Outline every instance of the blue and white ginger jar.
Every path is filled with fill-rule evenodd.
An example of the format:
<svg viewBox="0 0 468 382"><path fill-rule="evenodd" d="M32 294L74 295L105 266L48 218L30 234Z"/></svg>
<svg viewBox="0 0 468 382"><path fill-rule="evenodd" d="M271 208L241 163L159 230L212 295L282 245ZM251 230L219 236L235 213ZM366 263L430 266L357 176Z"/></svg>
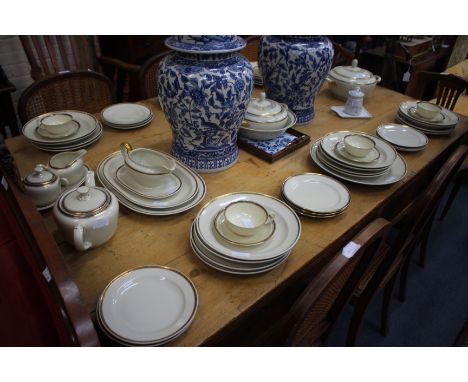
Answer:
<svg viewBox="0 0 468 382"><path fill-rule="evenodd" d="M268 98L284 103L297 115L297 124L303 124L310 122L314 117L314 101L331 67L333 59L333 47L331 42L328 38L319 36L262 36L259 47L258 60L263 78L263 83Z"/></svg>
<svg viewBox="0 0 468 382"><path fill-rule="evenodd" d="M171 153L181 161L199 172L214 172L224 170L234 165L238 158L237 135L251 96L253 85L253 70L249 61L237 52L245 46L245 40L237 36L173 36L166 39L166 45L177 51L163 58L159 68L158 90L161 106L172 128L173 138Z"/></svg>

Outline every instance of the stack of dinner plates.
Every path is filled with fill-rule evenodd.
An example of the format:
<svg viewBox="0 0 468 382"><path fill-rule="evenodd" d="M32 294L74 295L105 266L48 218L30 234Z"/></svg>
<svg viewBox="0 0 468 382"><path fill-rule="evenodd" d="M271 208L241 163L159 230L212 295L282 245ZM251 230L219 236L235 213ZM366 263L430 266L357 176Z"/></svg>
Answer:
<svg viewBox="0 0 468 382"><path fill-rule="evenodd" d="M159 346L167 343L177 338L187 330L194 319L198 304L198 296L195 286L186 276L176 270L159 266L144 266L127 271L118 276L107 285L99 298L96 309L96 316L97 322L103 333L113 341L124 346Z"/></svg>
<svg viewBox="0 0 468 382"><path fill-rule="evenodd" d="M164 216L180 213L188 210L199 204L206 194L206 185L202 177L181 162L176 160L176 169L167 175L164 175L164 180L152 188L145 187L137 183L128 175L123 156L120 152L115 152L105 158L99 163L96 174L102 185L114 193L120 203L133 211L147 215ZM161 154L173 158L170 155L157 150L153 150Z"/></svg>
<svg viewBox="0 0 468 382"><path fill-rule="evenodd" d="M273 269L286 261L296 243L300 237L301 227L300 221L297 215L288 205L274 197L257 193L232 193L215 198L200 210L192 224L190 240L193 251L200 260L214 269L231 274L244 275L251 275L266 272ZM231 204L241 201L246 201L255 203L262 206L274 218L251 236L241 236L230 229L225 222L224 209Z"/></svg>
<svg viewBox="0 0 468 382"><path fill-rule="evenodd" d="M439 113L434 117L429 119L421 117L416 111L417 102L413 101L407 101L400 104L395 120L402 124L408 125L426 134L433 135L447 135L451 133L456 126L459 120L458 116L448 109L441 107L440 113Z"/></svg>
<svg viewBox="0 0 468 382"><path fill-rule="evenodd" d="M119 103L105 108L101 113L102 121L108 126L117 129L127 130L139 128L148 125L153 120L154 116L150 109L143 105L132 103Z"/></svg>
<svg viewBox="0 0 468 382"><path fill-rule="evenodd" d="M344 180L355 183L367 185L386 185L394 183L400 180L406 175L407 167L405 162L392 146L382 139L362 132L340 131L328 134L311 145L310 154L314 162L321 168L330 174ZM371 139L375 142L375 147L364 157L356 157L348 153L344 146L344 137L351 134L356 134L363 135Z"/></svg>
<svg viewBox="0 0 468 382"><path fill-rule="evenodd" d="M425 149L428 142L427 136L423 133L409 126L400 124L390 123L379 125L376 131L377 136L383 139L394 146L398 151L409 152L416 152Z"/></svg>
<svg viewBox="0 0 468 382"><path fill-rule="evenodd" d="M349 191L343 184L330 177L321 174L309 173L305 173L292 176L286 179L282 186L281 193L282 198L298 213L305 216L315 218L330 218L338 215L344 212L349 205L351 198Z"/></svg>
<svg viewBox="0 0 468 382"><path fill-rule="evenodd" d="M87 147L99 140L103 133L103 127L94 116L86 112L71 110L63 110L45 114L36 117L27 122L22 128L22 132L26 139L30 141L34 146L41 150L51 152L59 152L76 150ZM52 134L43 128L42 119L53 115L59 118L62 114L71 120L64 127L65 134Z"/></svg>
<svg viewBox="0 0 468 382"><path fill-rule="evenodd" d="M257 61L251 62L251 64L253 69L254 77L254 84L258 86L263 86L263 81L262 74Z"/></svg>

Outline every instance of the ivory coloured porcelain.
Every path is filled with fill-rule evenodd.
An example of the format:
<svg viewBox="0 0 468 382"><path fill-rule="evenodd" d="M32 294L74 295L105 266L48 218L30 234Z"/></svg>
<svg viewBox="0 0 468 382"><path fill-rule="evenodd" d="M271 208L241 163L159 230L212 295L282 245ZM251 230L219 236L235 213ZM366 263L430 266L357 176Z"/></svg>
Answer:
<svg viewBox="0 0 468 382"><path fill-rule="evenodd" d="M231 231L241 236L252 236L259 232L264 226L269 225L274 219L274 215L269 212L261 205L257 203L249 201L238 201L230 204L224 208L223 213L225 219L224 222Z"/></svg>
<svg viewBox="0 0 468 382"><path fill-rule="evenodd" d="M83 177L83 174L86 170L84 166L84 157L87 152L85 149L81 149L81 150L73 152L62 152L55 155L50 158L49 163L49 168L63 180L68 185L76 183L79 179Z"/></svg>
<svg viewBox="0 0 468 382"><path fill-rule="evenodd" d="M34 171L26 176L23 180L23 185L26 192L34 201L37 207L43 207L52 204L59 196L61 192L61 181L59 177L48 169L42 164L38 164L34 169Z"/></svg>
<svg viewBox="0 0 468 382"><path fill-rule="evenodd" d="M440 115L441 115L441 107L437 105L431 103L429 102L421 101L416 103L416 113L420 116L426 119L433 119Z"/></svg>
<svg viewBox="0 0 468 382"><path fill-rule="evenodd" d="M346 151L350 154L356 157L361 158L366 156L374 149L376 145L374 140L367 136L356 134L349 134L344 137L343 140Z"/></svg>
<svg viewBox="0 0 468 382"><path fill-rule="evenodd" d="M51 113L39 119L39 127L50 136L58 138L68 136L70 132L74 129L75 125L73 122L73 116L67 113Z"/></svg>
<svg viewBox="0 0 468 382"><path fill-rule="evenodd" d="M273 100L266 99L266 95L263 91L258 98L252 98L247 108L247 111L245 115L245 119L242 126L260 130L277 130L285 127L288 122L288 109L287 105L279 103Z"/></svg>
<svg viewBox="0 0 468 382"><path fill-rule="evenodd" d="M374 90L376 85L381 81L381 77L374 75L369 71L358 67L358 61L354 59L351 66L337 66L332 69L327 76L327 80L329 83L329 88L334 96L342 101L346 101L348 97L349 91L353 90L356 86L360 87L361 91L365 94L364 99L370 97Z"/></svg>
<svg viewBox="0 0 468 382"><path fill-rule="evenodd" d="M94 179L94 172L88 171L85 185L69 191L62 194L54 207L53 215L57 225L63 234L66 241L72 245L79 251L83 251L103 244L109 240L114 234L117 228L119 205L116 197L107 189L95 186Z"/></svg>

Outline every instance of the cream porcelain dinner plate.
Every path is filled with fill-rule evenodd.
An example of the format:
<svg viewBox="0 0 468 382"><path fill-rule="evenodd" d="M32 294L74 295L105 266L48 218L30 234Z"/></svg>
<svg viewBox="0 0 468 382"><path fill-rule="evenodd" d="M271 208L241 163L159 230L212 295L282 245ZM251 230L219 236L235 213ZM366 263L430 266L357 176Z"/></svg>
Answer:
<svg viewBox="0 0 468 382"><path fill-rule="evenodd" d="M416 101L407 101L401 103L399 107L399 111L406 117L410 120L419 123L429 126L435 127L439 126L443 127L444 126L455 126L459 121L459 117L454 113L446 108L442 108L441 111L444 117L444 119L438 122L430 122L428 119L424 120L420 117L416 118L409 112L410 109L416 107Z"/></svg>
<svg viewBox="0 0 468 382"><path fill-rule="evenodd" d="M393 147L383 140L377 137L362 132L340 131L334 132L325 135L321 140L321 146L325 153L332 158L346 164L356 168L377 169L382 169L391 165L395 160L397 153ZM370 138L374 141L380 153L379 158L373 162L367 163L357 163L341 157L336 153L334 149L337 143L343 140L345 136L351 134L360 134Z"/></svg>
<svg viewBox="0 0 468 382"><path fill-rule="evenodd" d="M34 143L41 144L50 144L52 145L62 143L70 144L78 142L85 139L95 131L100 124L94 116L88 113L79 111L70 110L56 111L55 113L63 112L72 115L72 118L79 123L80 127L74 135L67 137L58 139L56 138L49 138L41 136L36 130L38 126L38 121L45 117L47 114L40 115L30 120L24 125L22 130L23 134L26 138Z"/></svg>
<svg viewBox="0 0 468 382"><path fill-rule="evenodd" d="M38 144L31 142L34 146L41 150L49 152L54 152L71 151L76 150L87 147L96 142L102 137L103 133L102 127L99 123L99 129L88 138L85 140L78 143L68 144L62 144L54 146Z"/></svg>
<svg viewBox="0 0 468 382"><path fill-rule="evenodd" d="M117 152L108 157L98 166L102 167L102 175L112 186L115 189L128 200L138 206L151 209L162 209L173 208L183 204L192 199L197 194L198 188L198 184L193 173L177 162L177 166L173 173L175 175L181 180L181 186L179 191L173 195L163 199L149 199L129 191L120 185L116 180L116 174L119 168L124 165L124 160L120 152Z"/></svg>
<svg viewBox="0 0 468 382"><path fill-rule="evenodd" d="M312 173L305 173L292 176L286 179L282 186L282 192L286 199L301 209L314 213L334 213L342 210L349 205L351 197L347 188L339 182L334 179L324 175Z"/></svg>
<svg viewBox="0 0 468 382"><path fill-rule="evenodd" d="M159 199L166 198L174 194L180 190L182 183L179 177L173 173L162 176L161 181L152 188L148 188L141 185L134 181L128 173L128 168L124 165L123 165L117 169L115 180L123 187L129 191L146 198L155 199Z"/></svg>
<svg viewBox="0 0 468 382"><path fill-rule="evenodd" d="M145 343L157 342L172 336L191 321L196 312L198 305L198 295L194 285L186 276L175 270L159 266L145 266L127 271L120 275L110 282L103 292L100 298L99 313L102 321L110 332L119 338L123 338L130 342Z"/></svg>
<svg viewBox="0 0 468 382"><path fill-rule="evenodd" d="M388 142L401 148L416 149L420 149L427 145L429 139L422 133L415 129L405 125L390 123L379 125L376 132L380 137Z"/></svg>
<svg viewBox="0 0 468 382"><path fill-rule="evenodd" d="M234 245L247 246L259 245L267 241L272 236L274 232L277 224L273 221L259 228L258 232L251 236L241 236L230 230L225 223L225 217L223 211L220 211L215 218L213 222L214 227L216 232L221 238Z"/></svg>
<svg viewBox="0 0 468 382"><path fill-rule="evenodd" d="M369 178L356 176L347 175L336 171L323 163L317 156L317 152L320 141L319 141L311 145L310 154L314 162L325 171L341 179L354 183L365 185L378 186L389 185L398 182L406 175L407 169L406 163L398 153L396 159L387 172L379 176Z"/></svg>
<svg viewBox="0 0 468 382"><path fill-rule="evenodd" d="M364 163L368 163L373 162L379 158L381 154L380 153L378 149L374 148L365 156L363 157L357 157L352 155L346 151L344 142L342 141L337 143L335 147L336 152L343 158L353 162Z"/></svg>
<svg viewBox="0 0 468 382"><path fill-rule="evenodd" d="M292 208L282 201L267 195L256 193L245 193L239 192L220 196L212 200L200 210L196 218L197 230L201 239L207 246L215 251L232 258L247 260L263 260L272 259L280 256L291 249L297 242L300 236L301 230L301 226L299 218ZM242 247L228 243L218 237L213 226L213 220L220 210L224 209L228 205L233 202L242 200L252 201L261 205L269 212L273 212L275 216L276 229L271 238L264 243L257 246L247 247Z"/></svg>
<svg viewBox="0 0 468 382"><path fill-rule="evenodd" d="M145 106L139 104L133 103L120 103L118 104L112 105L104 109L101 114L103 119L108 122L115 125L123 125L136 124L141 123L151 117L151 110Z"/></svg>
<svg viewBox="0 0 468 382"><path fill-rule="evenodd" d="M395 115L395 121L400 123L403 124L407 124L416 129L428 135L450 135L452 131L453 131L455 127L454 126L441 128L424 127L422 127L413 122L407 120L402 117L397 115L396 117Z"/></svg>

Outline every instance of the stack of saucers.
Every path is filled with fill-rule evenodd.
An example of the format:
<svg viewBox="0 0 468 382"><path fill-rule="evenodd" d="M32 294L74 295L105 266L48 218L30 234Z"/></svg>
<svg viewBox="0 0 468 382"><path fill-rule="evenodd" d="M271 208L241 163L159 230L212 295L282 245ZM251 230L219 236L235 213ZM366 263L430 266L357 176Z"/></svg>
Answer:
<svg viewBox="0 0 468 382"><path fill-rule="evenodd" d="M321 174L309 173L305 173L292 176L286 179L282 186L281 193L282 198L298 213L305 216L315 218L330 218L338 215L344 212L349 205L351 198L350 193L346 187L341 183L330 177Z"/></svg>
<svg viewBox="0 0 468 382"><path fill-rule="evenodd" d="M458 116L451 111L445 108L425 102L422 104L427 104L432 105L438 109L435 113L422 115L420 110L420 106L417 106L422 102L416 102L408 101L400 104L395 120L402 124L408 125L426 134L433 135L447 135L451 133L456 126L459 120Z"/></svg>
<svg viewBox="0 0 468 382"><path fill-rule="evenodd" d="M424 150L428 142L427 136L423 133L409 126L400 124L390 123L379 125L376 131L377 136L383 139L394 146L398 151L409 152L414 152Z"/></svg>
<svg viewBox="0 0 468 382"><path fill-rule="evenodd" d="M153 120L154 116L150 109L143 105L132 103L119 103L105 108L101 113L102 121L108 126L117 129L125 130L134 129L146 126Z"/></svg>
<svg viewBox="0 0 468 382"><path fill-rule="evenodd" d="M273 197L257 193L233 193L218 197L210 201L197 215L192 225L190 238L192 249L199 259L212 268L227 273L241 275L252 275L269 271L286 261L300 236L301 226L298 216L287 204Z"/></svg>
<svg viewBox="0 0 468 382"><path fill-rule="evenodd" d="M313 160L318 166L332 175L344 180L359 184L370 185L386 185L394 183L400 180L406 175L407 167L405 162L401 156L397 154L394 148L385 141L377 137L361 132L339 131L328 134L311 145L310 154ZM346 136L363 137L367 140L374 142L375 145L368 152L365 156L357 156L350 153L345 145L345 138Z"/></svg>
<svg viewBox="0 0 468 382"><path fill-rule="evenodd" d="M94 116L85 112L70 110L64 110L41 115L30 120L23 126L22 133L34 146L41 150L51 152L58 152L76 150L86 147L97 141L102 135L103 131L102 126Z"/></svg>
<svg viewBox="0 0 468 382"><path fill-rule="evenodd" d="M202 177L185 165L168 154L158 150L136 149L150 151L158 154L162 157L174 162L174 168L170 173L161 175L159 180L153 184L149 184L137 180L128 167L121 152L116 152L103 159L98 166L96 174L102 185L114 193L121 204L133 211L147 215L164 216L180 213L188 210L199 204L206 194L206 185Z"/></svg>
<svg viewBox="0 0 468 382"><path fill-rule="evenodd" d="M198 304L198 296L195 286L186 276L176 270L159 266L144 266L127 271L117 277L108 284L102 293L97 303L96 312L97 323L108 338L117 343L126 346L159 346L174 340L186 331L194 319Z"/></svg>

